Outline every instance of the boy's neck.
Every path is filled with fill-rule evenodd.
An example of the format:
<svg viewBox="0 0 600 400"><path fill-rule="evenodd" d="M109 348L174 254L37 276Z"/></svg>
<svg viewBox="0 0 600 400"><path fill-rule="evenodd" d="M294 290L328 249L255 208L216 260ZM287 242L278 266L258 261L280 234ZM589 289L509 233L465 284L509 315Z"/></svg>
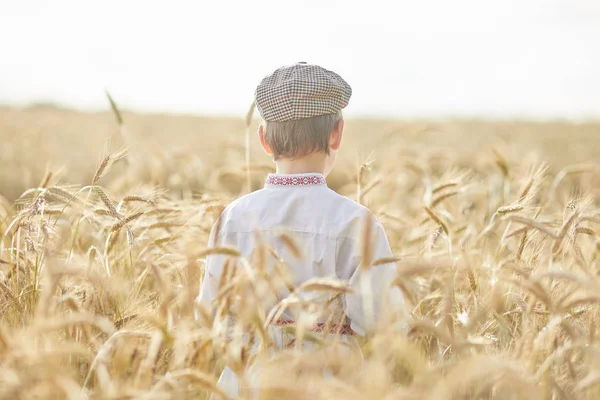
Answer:
<svg viewBox="0 0 600 400"><path fill-rule="evenodd" d="M315 153L304 157L295 159L285 158L279 158L276 162L276 170L278 174L291 174L314 173L324 174L326 167L326 156L323 154Z"/></svg>

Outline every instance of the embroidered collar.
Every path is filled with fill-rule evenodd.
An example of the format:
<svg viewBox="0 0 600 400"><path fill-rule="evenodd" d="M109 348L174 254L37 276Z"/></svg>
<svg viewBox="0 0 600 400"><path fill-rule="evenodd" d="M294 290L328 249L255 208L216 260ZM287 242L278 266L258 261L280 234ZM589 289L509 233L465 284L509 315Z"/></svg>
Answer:
<svg viewBox="0 0 600 400"><path fill-rule="evenodd" d="M266 180L265 186L303 186L322 185L326 185L325 177L321 174L317 173L309 173L305 174L269 174Z"/></svg>

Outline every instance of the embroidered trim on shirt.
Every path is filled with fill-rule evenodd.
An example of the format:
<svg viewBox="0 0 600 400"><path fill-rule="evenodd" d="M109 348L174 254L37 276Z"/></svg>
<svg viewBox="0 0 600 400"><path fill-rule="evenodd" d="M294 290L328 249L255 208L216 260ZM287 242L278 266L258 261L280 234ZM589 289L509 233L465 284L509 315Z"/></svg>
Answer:
<svg viewBox="0 0 600 400"><path fill-rule="evenodd" d="M269 174L266 180L266 185L279 186L298 186L321 185L325 185L326 181L324 176L320 174L296 175L273 174Z"/></svg>
<svg viewBox="0 0 600 400"><path fill-rule="evenodd" d="M330 334L334 334L354 336L354 332L351 327L351 326L346 324L342 325L333 324L333 325L328 326ZM312 327L311 331L317 333L323 333L326 327L327 327L325 323L317 323ZM275 324L273 325L280 326L294 325L295 321L279 319L273 323Z"/></svg>

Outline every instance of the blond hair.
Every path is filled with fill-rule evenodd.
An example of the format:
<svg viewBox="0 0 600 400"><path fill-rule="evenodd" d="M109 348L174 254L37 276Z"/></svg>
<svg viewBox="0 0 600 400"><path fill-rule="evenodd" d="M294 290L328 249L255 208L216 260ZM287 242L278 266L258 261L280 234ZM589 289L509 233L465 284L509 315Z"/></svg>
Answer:
<svg viewBox="0 0 600 400"><path fill-rule="evenodd" d="M264 121L265 131L265 139L273 151L273 156L276 161L279 157L293 158L302 157L317 152L322 152L329 155L329 136L343 118L341 111L333 114L327 114L304 119L280 122L270 121Z"/></svg>

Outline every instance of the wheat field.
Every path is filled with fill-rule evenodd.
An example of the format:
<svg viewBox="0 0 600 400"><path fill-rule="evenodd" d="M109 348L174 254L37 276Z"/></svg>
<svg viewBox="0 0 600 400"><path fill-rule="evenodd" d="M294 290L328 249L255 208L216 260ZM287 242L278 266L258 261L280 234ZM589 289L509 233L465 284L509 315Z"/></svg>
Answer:
<svg viewBox="0 0 600 400"><path fill-rule="evenodd" d="M297 335L314 344L308 352L296 346L274 351L269 337L264 295L278 281L285 281L285 257L261 248L247 261L232 249L207 249L208 234L221 209L237 196L259 188L274 165L260 152L254 136L257 119L78 112L47 107L0 110L0 399L154 399L223 397L215 382L226 363L248 383L256 367L263 371L253 384L259 392L242 391L239 398L296 399L594 399L600 396L600 350L597 328L600 321L599 209L600 124L458 121L409 121L348 119L340 161L328 179L329 187L369 207L385 226L398 266L397 284L403 290L409 310L408 329L403 335L394 330L394 320L383 318L376 333L354 346L298 328ZM226 252L239 268L231 268L214 310L194 305L208 252ZM344 290L332 281L297 287L296 292L311 289L335 299ZM276 257L280 273L270 276L261 268L264 257ZM316 312L320 304L297 304L308 314ZM230 315L235 317L232 334L227 331ZM252 351L252 341L260 343L259 351Z"/></svg>

